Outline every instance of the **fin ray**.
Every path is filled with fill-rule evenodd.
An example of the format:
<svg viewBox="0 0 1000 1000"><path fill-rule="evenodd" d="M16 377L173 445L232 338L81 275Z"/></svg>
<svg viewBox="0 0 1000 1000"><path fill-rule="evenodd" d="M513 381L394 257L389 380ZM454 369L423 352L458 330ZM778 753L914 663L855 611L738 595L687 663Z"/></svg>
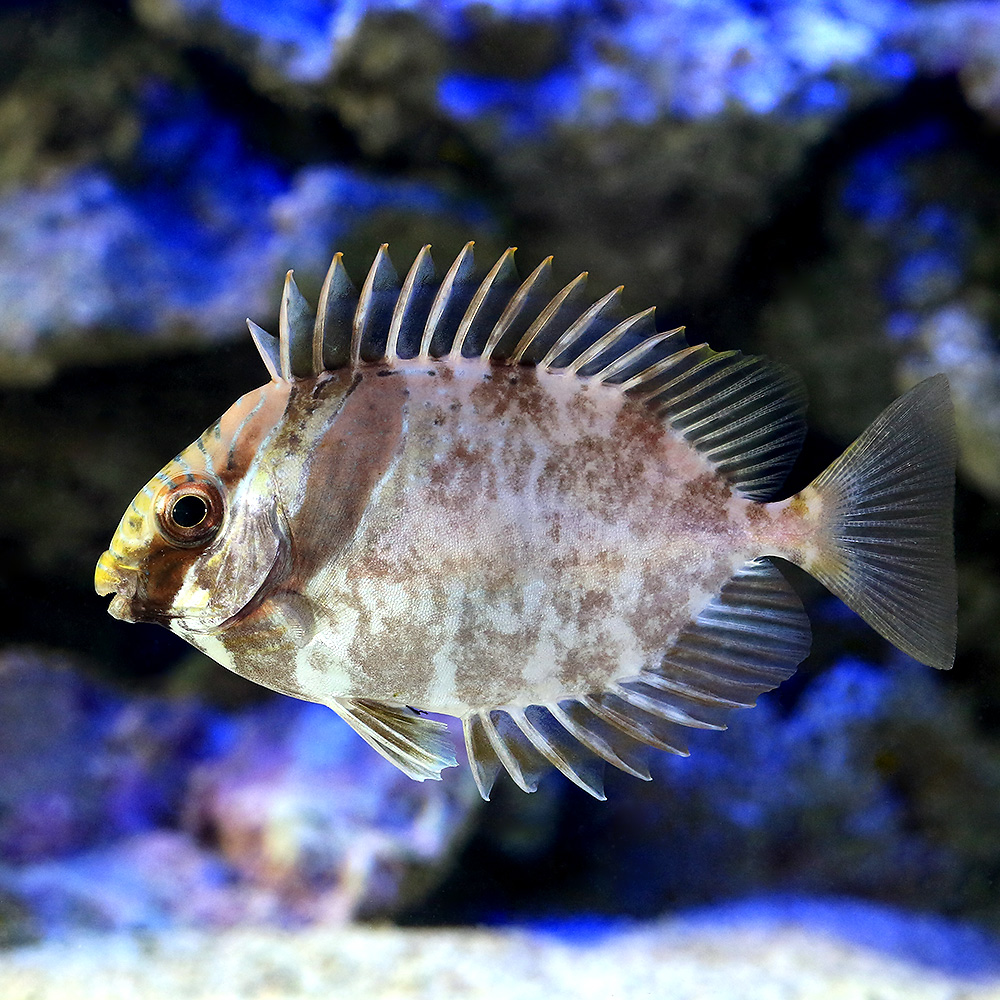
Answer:
<svg viewBox="0 0 1000 1000"><path fill-rule="evenodd" d="M545 769L544 762L504 710L478 712L483 727L494 753L512 779L523 791L530 793L537 790L539 777Z"/></svg>
<svg viewBox="0 0 1000 1000"><path fill-rule="evenodd" d="M517 270L514 261L515 248L508 248L489 272L473 295L465 314L460 322L448 356L457 361L464 356L475 357L483 354L487 336L494 327L518 284Z"/></svg>
<svg viewBox="0 0 1000 1000"><path fill-rule="evenodd" d="M618 286L581 313L555 341L539 362L540 367L551 369L563 368L595 341L599 341L610 330L616 327L621 313L620 299L624 286ZM564 360L562 366L557 362Z"/></svg>
<svg viewBox="0 0 1000 1000"><path fill-rule="evenodd" d="M698 719L708 710L708 720L717 720L724 709L752 706L759 695L774 688L788 678L809 653L811 629L800 601L778 569L767 558L750 561L725 584L720 592L681 634L657 665L639 673L648 696L658 690L663 701Z"/></svg>
<svg viewBox="0 0 1000 1000"><path fill-rule="evenodd" d="M594 695L583 696L579 700L590 712L639 742L682 756L689 754L684 736L665 720L638 710L612 692L600 692Z"/></svg>
<svg viewBox="0 0 1000 1000"><path fill-rule="evenodd" d="M551 714L567 732L593 753L624 772L644 780L652 780L649 771L641 757L645 745L636 742L589 711L577 699L568 699L555 705L546 706Z"/></svg>
<svg viewBox="0 0 1000 1000"><path fill-rule="evenodd" d="M390 320L385 353L387 359L390 363L401 357L411 357L418 352L421 333L428 318L435 289L435 270L429 245L425 245L418 253L404 281Z"/></svg>
<svg viewBox="0 0 1000 1000"><path fill-rule="evenodd" d="M550 344L556 341L574 319L584 293L588 276L588 272L582 272L555 295L542 310L526 331L509 359L510 364L537 364L539 360L546 352Z"/></svg>
<svg viewBox="0 0 1000 1000"><path fill-rule="evenodd" d="M281 368L281 360L279 340L259 326L249 318L246 321L253 341L273 382L283 380Z"/></svg>
<svg viewBox="0 0 1000 1000"><path fill-rule="evenodd" d="M944 669L951 667L955 654L957 593L952 534L956 448L953 413L947 377L939 375L926 379L890 405L854 443L808 487L819 496L822 506L821 550L816 557L802 560L803 566L894 645L928 665Z"/></svg>
<svg viewBox="0 0 1000 1000"><path fill-rule="evenodd" d="M319 346L324 370L333 370L349 365L353 317L356 311L359 296L344 267L342 253L338 252L333 257L322 287L316 314L313 336L313 347L314 357Z"/></svg>
<svg viewBox="0 0 1000 1000"><path fill-rule="evenodd" d="M314 371L313 328L311 309L294 282L293 271L289 270L286 274L279 314L279 347L282 377L286 380L319 374L322 370L321 364Z"/></svg>
<svg viewBox="0 0 1000 1000"><path fill-rule="evenodd" d="M351 367L356 367L363 361L378 361L384 358L390 320L399 291L398 277L388 254L388 244L383 244L379 250L362 287L353 320L350 348Z"/></svg>
<svg viewBox="0 0 1000 1000"><path fill-rule="evenodd" d="M626 342L640 344L655 338L662 340L667 334L657 338L655 326L655 307L650 307L623 320L609 330L567 362L565 369L567 373L588 376L603 369L604 354L613 354L618 357L628 351L623 349Z"/></svg>
<svg viewBox="0 0 1000 1000"><path fill-rule="evenodd" d="M378 752L410 777L419 781L430 779L439 780L443 769L457 765L457 761L448 737L446 724L403 709L364 699L339 698L330 701L330 707Z"/></svg>
<svg viewBox="0 0 1000 1000"><path fill-rule="evenodd" d="M748 499L769 500L780 486L800 451L805 432L805 394L799 378L789 368L760 357L742 355L739 351L717 352L703 345L682 349L622 383L622 390L637 392L646 404L714 464L729 483Z"/></svg>
<svg viewBox="0 0 1000 1000"><path fill-rule="evenodd" d="M419 349L419 356L424 358L439 357L449 352L459 322L467 308L474 292L472 276L474 266L473 241L466 244L451 265L442 280L431 305Z"/></svg>
<svg viewBox="0 0 1000 1000"><path fill-rule="evenodd" d="M483 713L473 712L462 719L464 739L469 765L480 794L484 801L489 801L493 785L502 765L494 750L483 720Z"/></svg>
<svg viewBox="0 0 1000 1000"><path fill-rule="evenodd" d="M621 286L587 307L582 304L588 273L583 272L545 302L552 258L546 258L517 289L512 247L501 256L481 283L474 281L473 242L466 243L440 282L435 276L428 246L420 249L401 286L385 245L381 246L357 296L343 268L341 254L335 254L322 289L311 341L306 331L307 307L289 272L281 304L278 377L290 379L319 374L321 368L355 366L418 356L425 359L478 357L485 363L526 364L614 385L639 399L714 464L717 469L744 497L769 500L794 461L804 434L804 395L797 379L786 367L735 352L714 352L705 345L687 346L681 330L656 333L652 309L619 321ZM270 373L270 341L251 329ZM344 345L348 325L351 331L345 357Z"/></svg>
<svg viewBox="0 0 1000 1000"><path fill-rule="evenodd" d="M505 307L489 336L482 353L483 361L489 361L495 358L499 361L508 361L521 340L522 336L534 320L537 311L546 300L551 282L552 256L543 260L519 287Z"/></svg>
<svg viewBox="0 0 1000 1000"><path fill-rule="evenodd" d="M550 704L495 710L487 714L513 724L493 727L489 755L501 762L522 789L534 790L539 765L550 764L593 795L604 789L592 767L597 758L648 781L650 771L635 755L644 745L686 756L688 752L684 729L725 729L725 718L732 709L752 706L760 694L772 689L790 676L809 650L810 627L799 599L777 568L767 558L749 561L725 584L718 595L678 637L657 664L604 690ZM476 777L481 789L495 777L499 765L484 778ZM525 769L529 763L536 769L529 778Z"/></svg>
<svg viewBox="0 0 1000 1000"><path fill-rule="evenodd" d="M603 788L603 775L595 765L595 760L578 741L567 741L565 731L552 724L550 715L544 706L531 706L527 709L508 709L508 713L513 721L544 758L572 782L598 800L607 800Z"/></svg>

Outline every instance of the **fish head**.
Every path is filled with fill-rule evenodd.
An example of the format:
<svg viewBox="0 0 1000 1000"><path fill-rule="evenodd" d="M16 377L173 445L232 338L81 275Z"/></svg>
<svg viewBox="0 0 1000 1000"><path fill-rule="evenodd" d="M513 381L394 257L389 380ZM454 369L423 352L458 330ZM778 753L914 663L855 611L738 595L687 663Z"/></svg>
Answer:
<svg viewBox="0 0 1000 1000"><path fill-rule="evenodd" d="M215 632L254 608L270 582L278 581L288 560L289 545L287 528L269 466L260 460L261 445L281 419L288 396L288 384L276 380L242 397L209 429L171 461L141 489L124 514L108 548L99 559L95 573L95 588L100 596L114 595L108 610L113 617L132 622L152 622L200 633Z"/></svg>

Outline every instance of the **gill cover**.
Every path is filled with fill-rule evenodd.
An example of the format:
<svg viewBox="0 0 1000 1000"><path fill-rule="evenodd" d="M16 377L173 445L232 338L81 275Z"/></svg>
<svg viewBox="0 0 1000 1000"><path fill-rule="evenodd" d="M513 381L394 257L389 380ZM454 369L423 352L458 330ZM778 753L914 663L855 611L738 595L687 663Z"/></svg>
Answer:
<svg viewBox="0 0 1000 1000"><path fill-rule="evenodd" d="M236 491L221 532L204 551L195 553L184 581L175 598L171 617L179 620L188 631L196 633L214 632L254 608L266 595L268 585L276 585L286 573L290 561L287 530L272 488L265 492L243 487Z"/></svg>

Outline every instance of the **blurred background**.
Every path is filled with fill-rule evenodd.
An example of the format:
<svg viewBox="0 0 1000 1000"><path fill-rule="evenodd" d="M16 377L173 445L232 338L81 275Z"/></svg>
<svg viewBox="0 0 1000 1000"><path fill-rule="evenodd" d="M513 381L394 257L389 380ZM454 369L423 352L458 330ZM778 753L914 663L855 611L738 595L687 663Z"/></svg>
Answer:
<svg viewBox="0 0 1000 1000"><path fill-rule="evenodd" d="M1000 3L974 0L611 0L131 0L23 1L0 8L0 888L0 942L13 946L86 932L304 928L386 919L402 926L543 924L644 919L739 900L843 899L993 932L1000 928L1000 136ZM114 622L92 590L93 566L137 488L241 395L267 378L243 324L247 315L273 331L286 268L313 302L333 251L341 250L357 284L383 241L401 273L426 241L444 265L471 238L483 272L512 244L524 276L548 253L564 281L587 269L594 299L623 281L632 311L656 304L660 328L686 324L690 341L768 354L800 371L808 387L810 434L788 491L802 487L899 392L935 371L950 376L962 448L956 512L960 597L958 661L946 676L904 659L806 576L793 576L814 624L814 651L793 679L722 733L692 733L690 759L653 754L651 784L609 773L607 803L595 802L556 774L529 797L501 777L489 806L481 803L468 774L450 769L442 783L410 783L325 709L280 698L230 675L159 627ZM896 939L875 922L870 940Z"/></svg>

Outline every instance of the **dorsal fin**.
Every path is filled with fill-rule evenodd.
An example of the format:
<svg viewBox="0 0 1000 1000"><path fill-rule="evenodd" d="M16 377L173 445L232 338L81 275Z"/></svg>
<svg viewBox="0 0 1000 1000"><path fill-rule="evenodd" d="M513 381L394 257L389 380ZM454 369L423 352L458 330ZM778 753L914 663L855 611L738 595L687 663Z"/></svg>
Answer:
<svg viewBox="0 0 1000 1000"><path fill-rule="evenodd" d="M400 358L413 357L418 351L422 335L436 290L435 271L429 245L425 245L417 255L405 279L391 317L385 354L390 362Z"/></svg>
<svg viewBox="0 0 1000 1000"><path fill-rule="evenodd" d="M473 273L474 261L473 244L470 240L463 248L444 276L430 308L419 350L419 356L429 358L442 356L450 351L459 323L469 304L474 292Z"/></svg>
<svg viewBox="0 0 1000 1000"><path fill-rule="evenodd" d="M537 364L551 346L562 334L578 315L579 309L584 297L588 273L582 272L554 296L528 328L510 358L510 363L529 364Z"/></svg>
<svg viewBox="0 0 1000 1000"><path fill-rule="evenodd" d="M601 340L605 334L617 326L617 322L621 317L621 309L620 296L625 286L619 286L583 311L554 342L540 361L540 367L553 369L562 367L559 363L564 357L576 359L589 347Z"/></svg>
<svg viewBox="0 0 1000 1000"><path fill-rule="evenodd" d="M492 268L476 291L458 327L449 355L450 359L457 360L463 356L473 357L482 356L487 339L508 303L518 284L517 270L514 261L515 248L508 248Z"/></svg>
<svg viewBox="0 0 1000 1000"><path fill-rule="evenodd" d="M254 343L265 365L272 380L277 381L282 379L281 368L281 360L278 339L264 330L253 321L247 317L247 325Z"/></svg>
<svg viewBox="0 0 1000 1000"><path fill-rule="evenodd" d="M743 496L756 500L770 500L784 481L801 448L805 433L805 391L797 375L786 366L736 351L716 352L704 345L683 348L621 383L623 391L634 393L701 452Z"/></svg>
<svg viewBox="0 0 1000 1000"><path fill-rule="evenodd" d="M279 352L282 377L286 380L320 374L323 370L321 357L314 357L313 336L314 323L310 308L294 282L293 271L289 270L286 275L279 313Z"/></svg>
<svg viewBox="0 0 1000 1000"><path fill-rule="evenodd" d="M516 290L503 310L488 338L482 353L483 360L504 362L511 358L524 333L532 323L541 308L548 300L548 290L551 285L551 271L553 258L549 256L543 260Z"/></svg>
<svg viewBox="0 0 1000 1000"><path fill-rule="evenodd" d="M771 500L797 456L805 431L805 396L798 378L786 367L736 352L716 352L704 345L688 346L681 329L657 333L651 309L620 319L621 286L588 306L585 299L586 271L550 298L551 258L547 258L518 287L513 247L505 252L480 284L474 277L473 243L467 243L439 281L427 245L420 250L401 286L385 245L380 248L358 295L347 276L340 253L335 255L324 284L311 339L308 330L307 307L289 272L282 299L278 340L251 324L251 332L272 378L296 379L336 368L419 357L428 361L445 357L453 364L478 357L485 363L530 365L611 385L638 399L702 453L741 495L754 500Z"/></svg>
<svg viewBox="0 0 1000 1000"><path fill-rule="evenodd" d="M343 254L338 252L334 255L321 290L314 328L314 344L318 341L321 346L324 368L330 370L346 367L350 362L350 351L354 317L358 301L358 292L349 277L343 264Z"/></svg>
<svg viewBox="0 0 1000 1000"><path fill-rule="evenodd" d="M603 691L543 706L511 707L473 712L464 719L466 750L481 795L487 799L497 772L503 767L522 790L533 791L543 770L552 765L595 797L604 798L598 765L602 760L648 781L649 774L639 753L643 744L686 755L684 727L725 729L724 717L734 708L752 706L759 695L786 680L809 652L809 624L799 600L777 569L765 558L747 563L672 644L660 662Z"/></svg>
<svg viewBox="0 0 1000 1000"><path fill-rule="evenodd" d="M350 357L352 368L363 362L384 360L390 320L400 291L397 275L388 254L388 244L383 244L379 250L362 287L356 311L353 318Z"/></svg>

